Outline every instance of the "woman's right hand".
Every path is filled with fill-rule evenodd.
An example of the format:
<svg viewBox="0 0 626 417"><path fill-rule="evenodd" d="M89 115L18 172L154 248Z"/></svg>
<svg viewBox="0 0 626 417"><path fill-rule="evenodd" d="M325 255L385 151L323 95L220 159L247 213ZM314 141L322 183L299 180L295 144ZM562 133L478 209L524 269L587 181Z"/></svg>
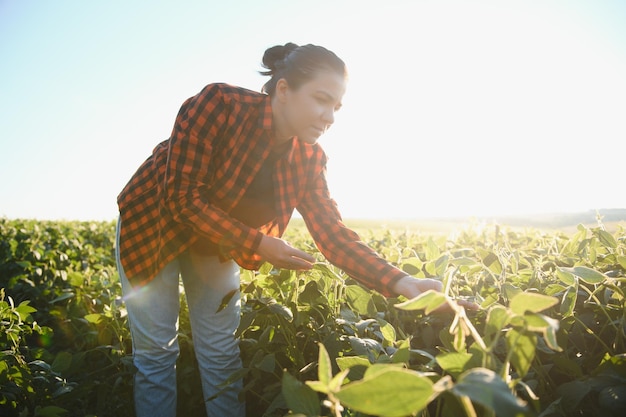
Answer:
<svg viewBox="0 0 626 417"><path fill-rule="evenodd" d="M264 235L257 249L257 253L264 261L268 262L277 268L281 268L293 270L308 270L312 268L315 259L312 255L293 247L287 242L279 238Z"/></svg>

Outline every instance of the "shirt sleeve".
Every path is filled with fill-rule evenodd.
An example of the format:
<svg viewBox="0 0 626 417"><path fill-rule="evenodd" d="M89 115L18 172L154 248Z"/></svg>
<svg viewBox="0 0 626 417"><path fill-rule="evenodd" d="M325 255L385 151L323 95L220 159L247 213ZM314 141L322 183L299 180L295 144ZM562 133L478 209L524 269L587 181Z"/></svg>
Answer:
<svg viewBox="0 0 626 417"><path fill-rule="evenodd" d="M206 87L202 92L186 101L181 107L169 142L168 157L164 180L165 204L174 220L187 226L200 235L228 250L235 248L253 253L260 243L262 236L260 232L232 218L225 212L210 202L209 197L211 189L211 176L214 152L219 140L228 126L229 107L219 86L214 84Z"/></svg>
<svg viewBox="0 0 626 417"><path fill-rule="evenodd" d="M297 208L301 214L317 246L327 260L367 287L378 291L386 296L393 296L392 288L396 281L408 274L392 265L361 241L357 233L346 227L343 223L335 201L331 198L328 190L324 168L314 181Z"/></svg>

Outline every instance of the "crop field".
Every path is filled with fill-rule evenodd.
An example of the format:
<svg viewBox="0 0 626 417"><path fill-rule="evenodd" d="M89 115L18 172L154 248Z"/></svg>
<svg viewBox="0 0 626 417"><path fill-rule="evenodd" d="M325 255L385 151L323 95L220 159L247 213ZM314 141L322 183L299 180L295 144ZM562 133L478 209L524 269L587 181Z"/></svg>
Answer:
<svg viewBox="0 0 626 417"><path fill-rule="evenodd" d="M238 332L244 368L231 379L242 378L248 416L360 416L405 417L623 416L626 409L626 231L620 224L608 227L600 222L593 225L580 225L567 231L513 228L502 225L375 227L370 224L353 225L365 241L386 259L416 277L441 279L444 285L444 294L427 292L414 299L387 298L366 289L324 260L301 225L294 221L286 238L294 245L318 256L314 270L303 272L276 269L266 264L258 271L241 271L242 315ZM113 222L63 222L0 219L0 416L133 416L132 399L133 373L131 341L115 263L115 226ZM178 371L179 415L203 416L204 410L184 295L182 291ZM460 298L473 300L482 306L479 311L465 311L453 301ZM451 305L451 313L433 311L445 303Z"/></svg>

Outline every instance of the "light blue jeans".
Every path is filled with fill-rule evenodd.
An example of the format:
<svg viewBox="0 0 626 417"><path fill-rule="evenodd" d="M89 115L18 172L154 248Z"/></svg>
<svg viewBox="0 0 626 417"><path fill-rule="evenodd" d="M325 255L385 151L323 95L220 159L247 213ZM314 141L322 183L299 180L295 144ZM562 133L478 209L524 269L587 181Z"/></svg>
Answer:
<svg viewBox="0 0 626 417"><path fill-rule="evenodd" d="M134 396L136 417L176 417L176 361L179 355L178 334L180 299L179 279L182 279L188 306L194 347L202 383L203 394L206 400L222 390L221 384L234 372L242 367L238 343L234 335L240 322L240 267L233 261L221 263L216 256L199 256L186 251L167 266L147 285L138 289L132 288L122 268L118 253L117 261L124 299L128 314L132 339L134 364L137 369L134 381ZM245 417L245 405L237 399L243 383L239 380L215 398L205 403L208 417ZM238 290L225 308L219 308L225 296L234 290ZM119 248L119 226L118 222L117 239Z"/></svg>

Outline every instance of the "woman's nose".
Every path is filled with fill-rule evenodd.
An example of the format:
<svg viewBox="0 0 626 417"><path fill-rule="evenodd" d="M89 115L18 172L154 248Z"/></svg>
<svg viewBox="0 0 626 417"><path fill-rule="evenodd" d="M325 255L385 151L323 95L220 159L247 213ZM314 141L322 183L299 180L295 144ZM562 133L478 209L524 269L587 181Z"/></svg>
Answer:
<svg viewBox="0 0 626 417"><path fill-rule="evenodd" d="M323 121L329 126L326 127L330 127L334 122L334 109L330 109L325 111L322 116Z"/></svg>

